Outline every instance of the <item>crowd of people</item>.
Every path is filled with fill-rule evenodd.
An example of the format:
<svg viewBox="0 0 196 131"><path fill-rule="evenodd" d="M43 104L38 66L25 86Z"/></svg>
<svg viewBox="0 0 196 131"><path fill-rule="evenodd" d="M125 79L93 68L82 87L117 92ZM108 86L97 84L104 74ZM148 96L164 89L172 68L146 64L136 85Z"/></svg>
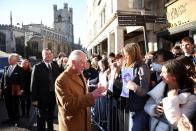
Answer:
<svg viewBox="0 0 196 131"><path fill-rule="evenodd" d="M42 54L43 59L40 63L36 64L32 67L28 59L24 59L19 63L19 55L15 53L9 55L8 60L9 66L4 67L4 72L1 81L0 95L3 97L5 105L7 110L8 118L1 123L6 124L13 124L17 127L22 126L20 122L21 118L33 118L30 113L31 104L39 110L33 115L37 115L37 130L44 131L45 129L45 121L47 124L48 130L53 130L53 124L54 114L56 102L54 90L54 83L58 75L63 72L67 61L67 57L64 53L60 53L57 60L54 60L52 51L48 49L43 49Z"/></svg>
<svg viewBox="0 0 196 131"><path fill-rule="evenodd" d="M192 130L196 123L196 88L195 84L196 78L195 66L196 62L196 54L194 42L191 37L186 37L182 39L181 44L175 45L170 51L162 49L152 52L147 53L144 59L141 55L141 51L139 45L136 43L131 43L124 46L120 53L116 55L113 53L109 54L108 58L104 56L95 55L91 60L91 62L88 67L84 72L90 90L95 89L97 84L102 83L107 83L107 95L103 97L98 98L93 109L92 110L93 118L100 128L109 131L145 131L149 130L151 131Z"/></svg>
<svg viewBox="0 0 196 131"><path fill-rule="evenodd" d="M47 123L47 127L49 131L54 130L53 124L55 105L58 107L58 122L60 131L92 131L92 121L100 130L109 131L173 131L177 130L182 131L194 131L196 128L196 88L195 84L196 80L196 52L193 38L189 37L184 37L180 44L176 45L169 51L164 49L160 49L154 52L149 52L143 57L138 43L130 43L125 45L119 54L110 53L108 57L105 55L93 55L89 60L85 53L79 50L73 50L67 59L65 53L60 53L57 59L55 59L51 50L47 49L43 49L42 54L43 61L35 65L31 68L30 63L26 58L22 61L20 66L17 64L18 60L18 54L11 54L8 59L10 65L5 68L1 81L0 95L3 95L9 119L2 122L7 123L14 123L16 127L20 125L20 117L29 116L31 104L38 109L37 118L37 131L44 131ZM19 108L21 108L22 114L20 114Z"/></svg>

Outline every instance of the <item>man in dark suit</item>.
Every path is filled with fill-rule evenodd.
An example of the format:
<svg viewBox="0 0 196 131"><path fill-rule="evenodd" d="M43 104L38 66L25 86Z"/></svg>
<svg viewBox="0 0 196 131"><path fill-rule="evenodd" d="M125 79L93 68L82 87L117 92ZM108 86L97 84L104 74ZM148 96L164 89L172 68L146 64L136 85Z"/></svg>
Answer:
<svg viewBox="0 0 196 131"><path fill-rule="evenodd" d="M20 94L21 96L24 91L23 89L24 87L24 74L23 70L19 65L18 67L17 63L19 59L18 54L11 54L8 58L9 66L8 66L4 68L4 74L3 72L1 87L0 92L2 92L4 96L5 102L6 107L9 119L5 121L5 123L14 122L15 124L15 126L19 126L19 115L20 117L19 110L19 100Z"/></svg>
<svg viewBox="0 0 196 131"><path fill-rule="evenodd" d="M44 131L46 122L47 122L47 126L49 131L52 131L53 129L53 119L55 103L54 83L58 75L60 74L58 65L54 62L52 61L53 59L53 55L50 49L43 49L42 54L43 61L34 66L32 70L31 82L32 96L32 104L38 108L37 123L37 130L40 131Z"/></svg>

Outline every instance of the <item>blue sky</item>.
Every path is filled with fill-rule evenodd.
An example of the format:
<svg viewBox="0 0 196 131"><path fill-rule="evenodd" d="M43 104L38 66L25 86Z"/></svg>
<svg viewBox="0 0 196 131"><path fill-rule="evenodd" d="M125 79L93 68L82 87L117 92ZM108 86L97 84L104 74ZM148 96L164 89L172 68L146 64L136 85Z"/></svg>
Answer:
<svg viewBox="0 0 196 131"><path fill-rule="evenodd" d="M17 23L24 24L37 23L41 23L41 19L43 24L48 26L51 27L53 26L53 5L55 4L57 5L57 9L62 8L64 7L64 3L68 3L68 7L72 7L73 9L73 13L74 33L74 40L77 44L78 43L78 39L80 36L82 44L85 44L86 40L86 21L87 23L86 16L86 0L0 0L0 24L9 24L10 22L10 11L12 11L13 25L16 25Z"/></svg>

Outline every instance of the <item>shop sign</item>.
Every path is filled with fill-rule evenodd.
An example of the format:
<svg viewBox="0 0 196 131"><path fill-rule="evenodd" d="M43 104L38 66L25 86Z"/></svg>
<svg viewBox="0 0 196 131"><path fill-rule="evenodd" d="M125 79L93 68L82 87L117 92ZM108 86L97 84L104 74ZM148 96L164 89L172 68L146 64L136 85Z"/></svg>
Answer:
<svg viewBox="0 0 196 131"><path fill-rule="evenodd" d="M177 0L177 1L168 6L167 7L167 19L170 25L170 28L172 28L186 24L191 22L196 21L196 16L195 14L196 10L195 6L196 4L196 0Z"/></svg>

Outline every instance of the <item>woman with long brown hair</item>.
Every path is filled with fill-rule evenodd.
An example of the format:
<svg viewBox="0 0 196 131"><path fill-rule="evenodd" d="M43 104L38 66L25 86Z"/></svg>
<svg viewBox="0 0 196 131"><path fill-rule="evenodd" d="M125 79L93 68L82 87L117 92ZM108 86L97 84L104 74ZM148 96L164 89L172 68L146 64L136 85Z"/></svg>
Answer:
<svg viewBox="0 0 196 131"><path fill-rule="evenodd" d="M122 124L126 127L122 129L124 130L128 130L126 129L127 127L129 131L143 131L147 129L148 125L148 116L144 111L144 106L147 100L147 92L149 91L150 77L150 72L148 67L144 62L142 59L141 52L139 45L136 43L131 43L126 45L123 49L123 53L125 62L124 68L121 69L122 81L121 104L126 105L120 109L121 113L120 114L125 116L125 118L124 118L120 115L120 128ZM128 121L125 121L122 123L123 121L121 119L127 119L127 115L128 117ZM126 112L126 114L125 115L121 112Z"/></svg>
<svg viewBox="0 0 196 131"><path fill-rule="evenodd" d="M195 82L194 84L193 80L188 77L187 70L183 64L177 60L169 60L163 64L161 75L163 81L155 87L149 92L150 98L147 102L145 106L145 110L151 117L150 131L159 131L163 130L163 126L165 131L170 131L172 127L173 129L177 128L179 120L180 120L183 114L185 114L189 119L193 118L194 113L196 108L196 97L193 93L193 89Z"/></svg>

